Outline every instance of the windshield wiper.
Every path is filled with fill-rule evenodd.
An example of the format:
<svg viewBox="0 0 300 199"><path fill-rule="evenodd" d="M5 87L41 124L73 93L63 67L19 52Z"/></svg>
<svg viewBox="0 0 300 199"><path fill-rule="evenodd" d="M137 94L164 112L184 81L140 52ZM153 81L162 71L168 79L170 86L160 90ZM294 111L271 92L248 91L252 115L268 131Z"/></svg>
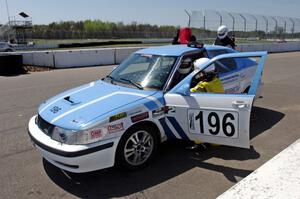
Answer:
<svg viewBox="0 0 300 199"><path fill-rule="evenodd" d="M109 75L107 75L106 78L110 78L111 79L111 83L114 84L116 83L114 83L115 79L115 78Z"/></svg>
<svg viewBox="0 0 300 199"><path fill-rule="evenodd" d="M138 83L134 82L131 80L123 78L121 78L119 79L130 83L138 88L138 89L143 90L143 87Z"/></svg>

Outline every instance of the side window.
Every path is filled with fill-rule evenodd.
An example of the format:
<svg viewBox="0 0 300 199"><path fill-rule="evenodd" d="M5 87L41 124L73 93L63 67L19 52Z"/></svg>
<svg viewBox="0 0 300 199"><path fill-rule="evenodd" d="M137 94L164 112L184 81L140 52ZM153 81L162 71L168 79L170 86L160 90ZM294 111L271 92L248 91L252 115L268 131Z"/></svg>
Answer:
<svg viewBox="0 0 300 199"><path fill-rule="evenodd" d="M237 69L237 64L234 58L225 58L227 59L223 59L218 62L216 62L216 69L220 74L225 73ZM209 53L211 58L212 58L219 55L223 54L232 53L232 52L225 50L211 50Z"/></svg>
<svg viewBox="0 0 300 199"><path fill-rule="evenodd" d="M222 59L220 62L224 65L230 70L228 71L232 71L236 69L237 69L237 65L234 59L232 58L225 58L227 59Z"/></svg>
<svg viewBox="0 0 300 199"><path fill-rule="evenodd" d="M187 76L193 71L193 62L198 59L203 57L206 56L204 52L196 52L198 53L189 54L182 57L181 61L177 70L173 76L171 82L171 83L168 89L169 90L173 88L175 86L182 80Z"/></svg>
<svg viewBox="0 0 300 199"><path fill-rule="evenodd" d="M244 57L240 58L229 58L234 59L241 60L237 62L239 64L238 67L241 68L240 64L246 66L248 72L244 74L242 79L239 74L229 73L225 74L221 76L219 71L214 71L213 68L217 68L218 65L225 69L228 67L222 63L227 63L228 58L219 59L215 61L205 68L193 76L190 83L190 91L193 93L197 92L208 93L206 92L213 93L235 94L244 93L248 93L250 87L254 77L256 74L257 66L260 61L260 57Z"/></svg>
<svg viewBox="0 0 300 199"><path fill-rule="evenodd" d="M211 58L215 57L219 55L229 53L225 50L213 50L209 51L209 54Z"/></svg>

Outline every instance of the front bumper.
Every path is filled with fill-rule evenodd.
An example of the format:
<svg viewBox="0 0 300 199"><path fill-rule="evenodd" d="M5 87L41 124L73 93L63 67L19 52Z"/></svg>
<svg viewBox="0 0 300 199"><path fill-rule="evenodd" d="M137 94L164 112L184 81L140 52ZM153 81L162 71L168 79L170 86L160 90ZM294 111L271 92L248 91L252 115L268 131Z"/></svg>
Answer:
<svg viewBox="0 0 300 199"><path fill-rule="evenodd" d="M35 123L36 115L30 119L28 127L28 132L31 139L34 145L44 158L56 166L60 168L71 172L78 173L87 172L101 169L110 167L114 166L116 149L120 138L116 138L92 144L86 145L69 145L58 142L52 139L41 131Z"/></svg>

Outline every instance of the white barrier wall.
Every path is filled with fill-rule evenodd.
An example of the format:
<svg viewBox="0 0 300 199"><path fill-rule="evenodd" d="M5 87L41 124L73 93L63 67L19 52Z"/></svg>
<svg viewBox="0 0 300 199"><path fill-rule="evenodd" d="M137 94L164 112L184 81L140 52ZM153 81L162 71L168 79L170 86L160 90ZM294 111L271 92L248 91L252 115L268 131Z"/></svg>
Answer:
<svg viewBox="0 0 300 199"><path fill-rule="evenodd" d="M53 52L51 51L37 51L39 52L34 52L33 55L33 61L34 65L41 66L55 67L54 63L54 59Z"/></svg>
<svg viewBox="0 0 300 199"><path fill-rule="evenodd" d="M133 47L131 48L116 48L115 51L115 64L119 64L126 58L131 54L136 51L141 49L143 48L137 47Z"/></svg>
<svg viewBox="0 0 300 199"><path fill-rule="evenodd" d="M23 65L34 65L33 56L34 53L32 52L24 52L26 53L22 53L23 59Z"/></svg>
<svg viewBox="0 0 300 199"><path fill-rule="evenodd" d="M55 63L54 63L56 68L60 68L79 67L90 66L115 64L115 49L108 48L106 49L93 49L79 50L65 51L67 50L59 51L53 51L54 59Z"/></svg>
<svg viewBox="0 0 300 199"><path fill-rule="evenodd" d="M65 50L43 51L34 51L30 52L12 53L15 54L23 54L23 65L44 66L58 68L81 67L90 66L111 65L120 63L131 54L136 51L143 48L141 47L127 47L125 48L101 48L95 49L73 50ZM242 52L261 51L268 51L269 53L276 52L283 52L300 51L300 42L290 42L286 43L274 43L252 44L242 44L237 46L237 50Z"/></svg>

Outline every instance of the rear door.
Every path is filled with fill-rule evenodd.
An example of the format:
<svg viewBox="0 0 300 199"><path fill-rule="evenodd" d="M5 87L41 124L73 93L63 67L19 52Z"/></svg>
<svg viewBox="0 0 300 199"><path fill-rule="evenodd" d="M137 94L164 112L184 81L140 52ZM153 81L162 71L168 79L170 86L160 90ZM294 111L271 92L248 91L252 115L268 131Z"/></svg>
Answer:
<svg viewBox="0 0 300 199"><path fill-rule="evenodd" d="M253 100L256 94L260 81L267 52L256 52L254 53L234 53L221 55L214 58L201 69L203 69L224 59L242 57L258 57L258 65L248 94L225 94L203 93L190 93L189 91L194 78L200 71L195 71L186 78L165 95L166 104L169 108L169 111L166 117L166 125L174 137L180 137L184 139L195 140L199 140L203 142L213 143L246 148L250 148L249 137L249 128L250 116Z"/></svg>

